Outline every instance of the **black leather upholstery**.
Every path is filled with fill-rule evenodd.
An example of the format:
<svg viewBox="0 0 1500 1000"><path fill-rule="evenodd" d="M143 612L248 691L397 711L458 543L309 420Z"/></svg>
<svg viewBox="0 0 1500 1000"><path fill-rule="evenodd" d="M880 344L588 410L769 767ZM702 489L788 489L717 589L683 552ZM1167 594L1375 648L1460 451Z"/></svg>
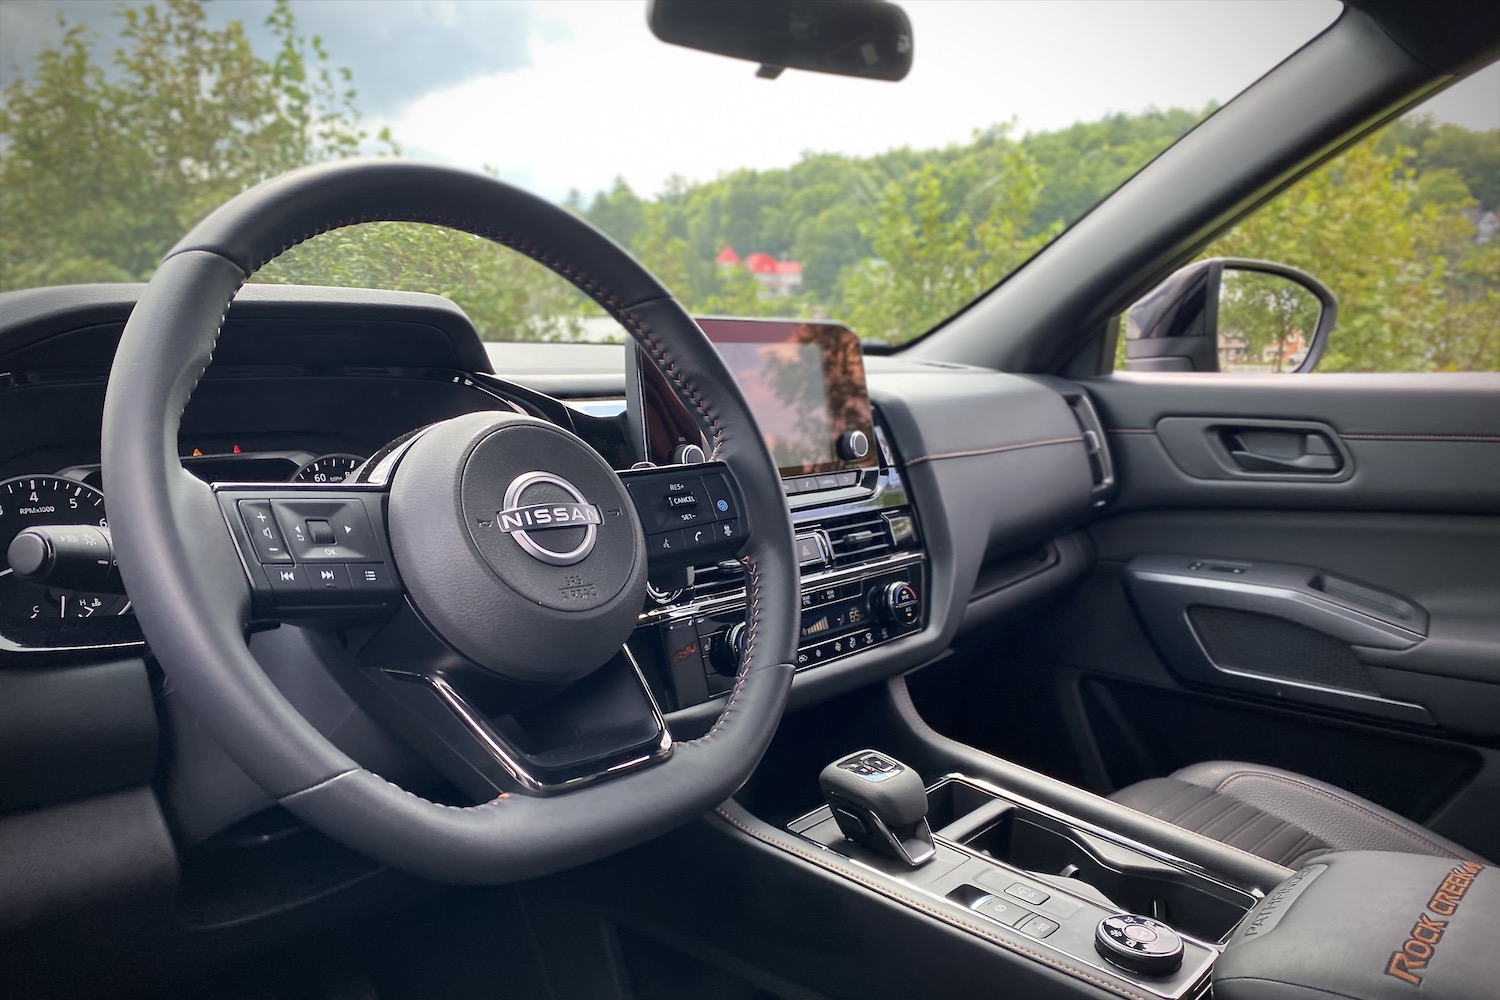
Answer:
<svg viewBox="0 0 1500 1000"><path fill-rule="evenodd" d="M1296 869L1309 859L1330 850L1379 850L1481 860L1469 851L1411 821L1347 791L1297 773L1242 762L1214 761L1192 765L1164 778L1148 779L1121 790L1111 797L1135 809L1267 859Z"/></svg>
<svg viewBox="0 0 1500 1000"><path fill-rule="evenodd" d="M1500 973L1500 949L1496 949L1496 922L1500 915L1500 873L1470 861L1379 852L1349 852L1322 856L1271 892L1235 930L1212 972L1214 1000L1401 1000L1471 1000L1496 996Z"/></svg>

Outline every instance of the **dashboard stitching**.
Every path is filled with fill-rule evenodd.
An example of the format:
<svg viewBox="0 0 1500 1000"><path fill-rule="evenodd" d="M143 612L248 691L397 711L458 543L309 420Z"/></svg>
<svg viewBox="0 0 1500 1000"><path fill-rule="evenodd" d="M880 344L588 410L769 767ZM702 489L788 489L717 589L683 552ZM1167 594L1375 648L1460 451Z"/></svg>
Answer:
<svg viewBox="0 0 1500 1000"><path fill-rule="evenodd" d="M925 462L956 458L980 456L1038 447L1083 442L1081 434L1072 436L1008 444L986 448L940 453L918 456L908 459L906 464L909 466Z"/></svg>
<svg viewBox="0 0 1500 1000"><path fill-rule="evenodd" d="M831 871L858 883L884 897L900 901L941 921L992 941L1008 950L1034 959L1044 964L1093 983L1119 996L1141 1000L1142 994L1129 990L995 933L987 927L979 926L957 918L922 901L864 877L861 873L849 870L796 845L772 839L754 830L720 808L714 811L732 825L760 842L795 855L826 870Z"/></svg>
<svg viewBox="0 0 1500 1000"><path fill-rule="evenodd" d="M1456 443L1500 443L1500 435L1475 435L1457 434L1451 435L1384 433L1342 433L1341 437L1346 439L1378 441L1422 441Z"/></svg>

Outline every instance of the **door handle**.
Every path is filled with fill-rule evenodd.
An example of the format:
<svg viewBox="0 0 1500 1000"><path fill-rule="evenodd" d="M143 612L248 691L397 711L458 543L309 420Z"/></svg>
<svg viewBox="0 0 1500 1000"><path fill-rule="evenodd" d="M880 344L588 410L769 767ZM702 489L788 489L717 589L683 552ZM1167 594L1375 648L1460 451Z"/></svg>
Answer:
<svg viewBox="0 0 1500 1000"><path fill-rule="evenodd" d="M1232 460L1243 470L1249 472L1318 475L1335 474L1343 469L1343 459L1328 437L1319 431L1260 428L1221 428L1221 439Z"/></svg>

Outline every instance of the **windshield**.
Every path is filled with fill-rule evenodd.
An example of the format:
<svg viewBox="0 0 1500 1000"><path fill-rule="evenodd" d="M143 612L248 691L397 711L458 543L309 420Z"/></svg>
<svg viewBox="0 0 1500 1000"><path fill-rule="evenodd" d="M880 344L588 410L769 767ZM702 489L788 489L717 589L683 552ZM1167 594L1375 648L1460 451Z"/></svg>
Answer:
<svg viewBox="0 0 1500 1000"><path fill-rule="evenodd" d="M759 79L752 64L665 45L648 33L643 3L455 3L232 0L105 4L87 0L0 0L0 61L5 81L0 117L0 290L73 282L146 280L163 253L205 212L239 190L297 165L358 155L410 156L489 172L580 213L638 256L693 312L834 318L869 340L897 344L920 335L1002 279L1185 132L1332 21L1339 4L903 2L913 25L916 58L909 78L894 84L787 71L775 80ZM273 261L255 280L427 290L455 298L486 339L618 339L620 329L560 279L512 253L463 235L407 224L375 224L323 235Z"/></svg>

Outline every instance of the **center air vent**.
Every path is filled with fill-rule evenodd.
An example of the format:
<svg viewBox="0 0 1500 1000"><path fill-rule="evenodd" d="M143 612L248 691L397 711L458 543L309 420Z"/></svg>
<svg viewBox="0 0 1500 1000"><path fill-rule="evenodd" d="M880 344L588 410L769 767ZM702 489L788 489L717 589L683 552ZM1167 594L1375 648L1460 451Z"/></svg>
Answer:
<svg viewBox="0 0 1500 1000"><path fill-rule="evenodd" d="M894 548L890 528L884 516L877 514L859 515L821 525L829 538L833 567L838 568L870 561L889 554Z"/></svg>

